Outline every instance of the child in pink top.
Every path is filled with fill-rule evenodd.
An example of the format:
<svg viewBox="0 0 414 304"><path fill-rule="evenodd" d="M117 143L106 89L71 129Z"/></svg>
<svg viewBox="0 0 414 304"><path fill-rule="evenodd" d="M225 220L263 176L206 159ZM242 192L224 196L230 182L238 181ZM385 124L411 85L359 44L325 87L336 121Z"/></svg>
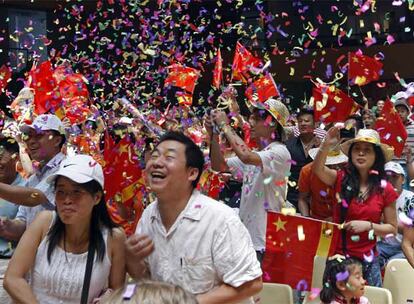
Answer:
<svg viewBox="0 0 414 304"><path fill-rule="evenodd" d="M339 255L335 255L328 260L323 277L323 287L320 293L321 304L370 304L367 298L363 296L366 282L362 273L362 265L358 260L351 258L346 258Z"/></svg>

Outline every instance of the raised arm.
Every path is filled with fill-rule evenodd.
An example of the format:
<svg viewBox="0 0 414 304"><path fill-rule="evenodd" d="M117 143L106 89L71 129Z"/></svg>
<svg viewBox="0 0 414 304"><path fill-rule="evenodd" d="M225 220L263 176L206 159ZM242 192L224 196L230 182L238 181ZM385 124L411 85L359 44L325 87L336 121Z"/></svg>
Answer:
<svg viewBox="0 0 414 304"><path fill-rule="evenodd" d="M213 132L213 123L212 119L210 115L209 115L204 118L204 125L210 140L210 150L211 168L216 171L227 171L227 165L220 147L219 140L219 135Z"/></svg>
<svg viewBox="0 0 414 304"><path fill-rule="evenodd" d="M216 125L218 125L221 131L225 136L232 149L236 154L239 159L245 164L253 165L262 167L262 161L259 155L251 150L248 146L236 133L231 127L228 120L226 115L224 112L215 110L212 113L213 120L215 121Z"/></svg>
<svg viewBox="0 0 414 304"><path fill-rule="evenodd" d="M322 143L316 156L313 162L312 169L313 173L324 183L329 186L334 186L337 178L337 171L333 169L328 168L325 164L327 156L330 150L339 144L339 128L333 126L327 133L325 139Z"/></svg>
<svg viewBox="0 0 414 304"><path fill-rule="evenodd" d="M3 183L0 183L0 197L10 202L21 205L32 207L49 202L46 196L42 191L34 188L16 186Z"/></svg>

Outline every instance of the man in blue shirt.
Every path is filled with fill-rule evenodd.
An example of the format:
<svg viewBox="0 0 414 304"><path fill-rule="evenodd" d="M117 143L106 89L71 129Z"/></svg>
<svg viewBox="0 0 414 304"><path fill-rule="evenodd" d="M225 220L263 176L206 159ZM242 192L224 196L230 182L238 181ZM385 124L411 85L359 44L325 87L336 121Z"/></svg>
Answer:
<svg viewBox="0 0 414 304"><path fill-rule="evenodd" d="M0 182L6 184L14 186L22 186L25 182L16 171L16 164L19 159L19 147L17 143L13 138L5 137L0 137ZM0 198L0 258L10 258L13 252L13 246L8 237L7 239L7 232L3 231L4 226L3 223L9 219L14 219L18 210L18 205L10 202L4 199Z"/></svg>
<svg viewBox="0 0 414 304"><path fill-rule="evenodd" d="M25 142L27 147L27 151L32 161L36 162L37 166L34 172L23 186L14 186L0 182L0 198L7 200L20 205L15 219L2 221L2 232L0 235L9 239L18 241L28 225L32 222L38 213L43 210L52 210L55 208L54 201L54 191L53 186L46 182L47 177L57 171L61 162L65 156L60 152L65 141L64 126L57 116L50 114L42 114L37 117L31 125L23 125L20 129L22 132L22 138Z"/></svg>

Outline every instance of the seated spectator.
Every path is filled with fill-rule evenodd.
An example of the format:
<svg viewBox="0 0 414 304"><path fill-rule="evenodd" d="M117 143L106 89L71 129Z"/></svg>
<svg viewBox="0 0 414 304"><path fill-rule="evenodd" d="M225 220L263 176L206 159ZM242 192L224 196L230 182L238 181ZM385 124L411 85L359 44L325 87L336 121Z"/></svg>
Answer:
<svg viewBox="0 0 414 304"><path fill-rule="evenodd" d="M406 202L403 210L404 214L406 217L407 223L404 223L403 232L402 249L407 260L414 269L414 202L411 200L410 202Z"/></svg>
<svg viewBox="0 0 414 304"><path fill-rule="evenodd" d="M410 159L413 151L414 145L414 122L410 118L411 109L407 101L407 98L405 92L399 92L393 96L394 101L394 106L400 117L405 127L407 133L407 137L402 155L399 157L395 156L393 160L399 163L403 168L407 175L409 171L407 167L407 163L410 163ZM409 182L407 178L402 188L409 190L410 188Z"/></svg>
<svg viewBox="0 0 414 304"><path fill-rule="evenodd" d="M195 297L191 294L187 292L182 288L168 283L143 280L137 283L129 284L123 288L119 289L113 293L106 299L102 299L100 303L105 304L143 304L141 303L150 304L196 304L198 303Z"/></svg>
<svg viewBox="0 0 414 304"><path fill-rule="evenodd" d="M60 162L64 159L64 155L60 152L65 141L65 137L62 123L57 116L50 114L44 114L38 116L31 125L22 125L19 129L23 132L22 139L27 146L28 152L32 161L36 162L37 166L30 178L21 186L14 185L12 186L0 182L0 197L6 200L14 203L20 205L15 219L3 221L3 228L9 239L15 240L19 240L25 230L39 212L45 210L51 210L55 209L53 188L50 184L46 182L47 177L56 172L59 167Z"/></svg>
<svg viewBox="0 0 414 304"><path fill-rule="evenodd" d="M124 232L114 227L107 212L103 191L104 179L102 167L88 155L76 155L63 161L58 171L49 177L47 181L55 186L56 211L44 211L39 214L24 234L18 245L7 270L4 282L4 287L16 303L89 303L101 293L107 287L114 289L122 287L125 281ZM30 275L30 282L26 281L26 275ZM83 279L89 277L89 281Z"/></svg>
<svg viewBox="0 0 414 304"><path fill-rule="evenodd" d="M323 287L320 294L321 303L326 304L354 303L363 304L369 304L369 300L364 295L364 291L366 283L363 274L361 263L357 259L349 258L345 258L344 256L336 255L328 259L323 277Z"/></svg>
<svg viewBox="0 0 414 304"><path fill-rule="evenodd" d="M401 165L396 162L389 162L385 164L386 179L393 185L395 190L399 195L399 196L396 202L397 215L403 211L405 204L414 201L414 192L403 189L404 180L406 176L405 172ZM380 266L384 267L389 260L399 258L404 258L401 246L403 225L397 216L398 222L398 232L396 236L392 235L384 238L379 242L377 244L377 248L379 252L379 256Z"/></svg>
<svg viewBox="0 0 414 304"><path fill-rule="evenodd" d="M136 234L127 239L127 271L133 278L139 279L149 274L153 280L177 284L196 296L199 303L237 303L248 299L259 292L262 287L262 272L254 250L252 241L247 230L231 208L199 193L196 188L203 169L204 159L203 154L197 145L182 133L168 132L161 139L154 149L147 164L146 171L149 186L158 198L145 209L137 228Z"/></svg>
<svg viewBox="0 0 414 304"><path fill-rule="evenodd" d="M25 183L21 176L17 173L16 168L17 163L19 160L19 147L17 143L13 138L7 137L0 137L0 182L6 185L17 186L21 186ZM1 262L6 261L3 259L8 259L12 256L14 246L12 242L13 238L9 236L7 229L3 229L7 224L7 220L15 219L18 209L18 205L1 198L0 199L0 252ZM5 268L1 274L4 275Z"/></svg>
<svg viewBox="0 0 414 304"><path fill-rule="evenodd" d="M312 173L312 163L309 163L302 168L299 178L299 211L304 216L309 216L321 220L332 221L332 208L335 198L335 189L322 182L317 176ZM349 158L341 152L338 148L329 152L326 160L325 165L332 169L339 170L345 165ZM309 151L309 156L314 159L320 148L315 148L310 150Z"/></svg>
<svg viewBox="0 0 414 304"><path fill-rule="evenodd" d="M22 186L25 182L16 170L17 163L19 160L19 147L17 143L13 138L7 137L0 137L0 182L6 185L17 186ZM9 261L13 253L15 246L13 239L8 232L7 228L7 223L15 218L18 210L18 205L1 198L0 199L0 277L4 277ZM10 299L7 294L3 289L0 289L0 303L11 303Z"/></svg>

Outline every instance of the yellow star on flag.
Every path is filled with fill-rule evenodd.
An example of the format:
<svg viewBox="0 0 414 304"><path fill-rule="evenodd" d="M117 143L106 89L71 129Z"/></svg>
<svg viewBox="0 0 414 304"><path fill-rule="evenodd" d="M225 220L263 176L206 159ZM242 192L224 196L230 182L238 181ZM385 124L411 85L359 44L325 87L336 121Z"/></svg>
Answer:
<svg viewBox="0 0 414 304"><path fill-rule="evenodd" d="M282 230L286 231L285 227L284 227L287 222L288 221L283 221L279 218L281 217L278 217L277 222L272 223L276 226L276 232L280 231L278 230Z"/></svg>
<svg viewBox="0 0 414 304"><path fill-rule="evenodd" d="M128 153L128 145L121 145L119 148L119 150L120 154L124 153Z"/></svg>

